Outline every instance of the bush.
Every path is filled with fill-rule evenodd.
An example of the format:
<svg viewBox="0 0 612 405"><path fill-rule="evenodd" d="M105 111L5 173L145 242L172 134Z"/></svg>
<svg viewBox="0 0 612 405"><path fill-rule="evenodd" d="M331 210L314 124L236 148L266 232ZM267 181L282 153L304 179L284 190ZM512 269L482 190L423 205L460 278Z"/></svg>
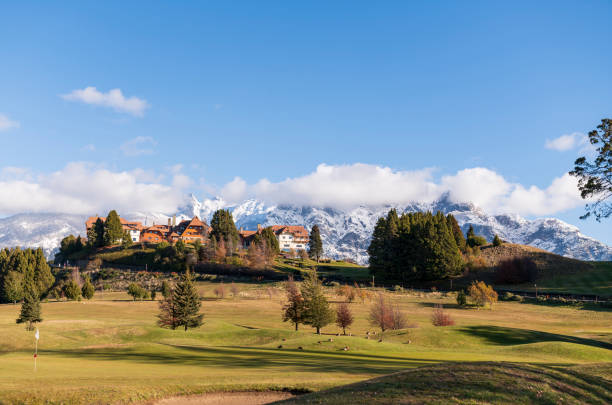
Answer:
<svg viewBox="0 0 612 405"><path fill-rule="evenodd" d="M499 237L497 234L494 237L493 242L493 246L496 247L500 246L504 243L503 242Z"/></svg>
<svg viewBox="0 0 612 405"><path fill-rule="evenodd" d="M493 303L497 302L498 296L492 287L481 281L474 281L470 286L468 290L468 294L471 301L476 305L480 307L484 307L488 303L491 307Z"/></svg>
<svg viewBox="0 0 612 405"><path fill-rule="evenodd" d="M464 290L460 290L457 294L457 298L456 298L458 306L466 306L467 304L467 296Z"/></svg>
<svg viewBox="0 0 612 405"><path fill-rule="evenodd" d="M73 280L72 280L66 284L64 288L64 293L68 300L78 300L81 296L81 289L77 283Z"/></svg>
<svg viewBox="0 0 612 405"><path fill-rule="evenodd" d="M149 294L148 291L139 285L135 283L131 283L128 287L128 294L132 297L134 301L138 299L138 300L146 298Z"/></svg>
<svg viewBox="0 0 612 405"><path fill-rule="evenodd" d="M215 287L214 292L217 297L218 298L223 299L225 295L225 289L223 283L222 283Z"/></svg>
<svg viewBox="0 0 612 405"><path fill-rule="evenodd" d="M467 240L467 242L468 246L473 247L479 246L478 247L487 245L488 244L487 240L483 237L478 235L473 235L475 236L470 236Z"/></svg>
<svg viewBox="0 0 612 405"><path fill-rule="evenodd" d="M442 305L437 305L432 315L432 324L435 326L451 326L455 324L454 320L451 318L450 314L446 313L443 309Z"/></svg>
<svg viewBox="0 0 612 405"><path fill-rule="evenodd" d="M92 284L89 276L85 276L85 281L82 287L81 292L82 296L86 299L89 300L94 297L95 290L93 284Z"/></svg>
<svg viewBox="0 0 612 405"><path fill-rule="evenodd" d="M534 261L526 257L521 258L516 258L503 261L497 266L495 273L495 282L499 284L519 284L536 281L538 273L538 268Z"/></svg>

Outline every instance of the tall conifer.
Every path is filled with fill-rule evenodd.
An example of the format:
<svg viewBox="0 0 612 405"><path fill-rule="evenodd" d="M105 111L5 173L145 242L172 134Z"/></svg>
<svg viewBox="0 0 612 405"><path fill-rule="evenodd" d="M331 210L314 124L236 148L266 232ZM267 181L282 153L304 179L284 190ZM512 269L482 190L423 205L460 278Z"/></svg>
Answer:
<svg viewBox="0 0 612 405"><path fill-rule="evenodd" d="M309 253L310 257L318 262L323 254L323 246L318 225L313 225L310 235L309 244Z"/></svg>
<svg viewBox="0 0 612 405"><path fill-rule="evenodd" d="M180 281L177 284L174 290L173 297L173 302L175 307L176 315L178 321L177 326L183 326L186 332L190 328L196 328L202 325L204 315L199 313L201 306L201 302L196 288L194 284L189 270L186 270Z"/></svg>

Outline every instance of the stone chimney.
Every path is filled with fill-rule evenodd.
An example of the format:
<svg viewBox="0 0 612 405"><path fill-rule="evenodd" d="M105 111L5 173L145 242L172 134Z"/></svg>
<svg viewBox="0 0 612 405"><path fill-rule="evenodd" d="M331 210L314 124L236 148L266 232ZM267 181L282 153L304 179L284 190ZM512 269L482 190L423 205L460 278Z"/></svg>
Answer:
<svg viewBox="0 0 612 405"><path fill-rule="evenodd" d="M261 231L262 227L261 224L257 224L257 231Z"/></svg>

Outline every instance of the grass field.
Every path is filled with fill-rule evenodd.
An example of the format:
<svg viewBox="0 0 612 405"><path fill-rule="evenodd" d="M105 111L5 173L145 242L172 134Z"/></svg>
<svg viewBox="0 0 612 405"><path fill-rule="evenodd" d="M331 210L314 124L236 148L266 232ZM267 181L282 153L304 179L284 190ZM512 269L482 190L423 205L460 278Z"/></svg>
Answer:
<svg viewBox="0 0 612 405"><path fill-rule="evenodd" d="M511 302L498 303L493 310L460 309L455 307L453 298L438 293L390 294L391 299L403 308L417 327L389 333L381 344L377 338L365 339L365 331L375 331L366 321L369 303L350 304L356 319L351 336L335 336L339 329L333 324L322 330L330 335L315 336L312 329L303 327L297 332L281 320L282 290L274 285L236 284L242 290L238 297L215 300L213 290L218 283L199 283L206 323L199 329L186 332L161 329L155 326L157 303L149 301L131 302L125 293L100 293L90 302L51 302L42 304L44 321L40 326L38 372L33 371L33 333L14 323L19 310L19 305L0 305L0 403L130 403L175 395L219 391L252 390L283 390L314 391L357 382L413 368L444 362L528 362L539 367L565 368L612 362L612 313L568 307L551 307ZM429 323L433 307L442 302L457 323L453 327L436 328ZM331 302L338 301L330 289ZM601 373L602 367L597 366L594 373Z"/></svg>

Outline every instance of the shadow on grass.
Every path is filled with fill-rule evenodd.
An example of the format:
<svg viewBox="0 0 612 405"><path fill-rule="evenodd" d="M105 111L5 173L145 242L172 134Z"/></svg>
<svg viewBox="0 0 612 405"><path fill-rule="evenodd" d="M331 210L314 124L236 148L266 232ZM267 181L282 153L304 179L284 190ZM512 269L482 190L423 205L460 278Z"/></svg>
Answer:
<svg viewBox="0 0 612 405"><path fill-rule="evenodd" d="M468 326L457 329L462 332L474 336L486 339L489 343L499 345L514 345L535 343L544 342L564 342L584 345L612 350L612 344L592 339L581 338L577 337L532 330L494 326Z"/></svg>
<svg viewBox="0 0 612 405"><path fill-rule="evenodd" d="M44 351L48 354L53 354L91 360L110 361L114 360L139 362L150 364L175 364L208 367L237 368L250 369L285 368L289 371L328 372L342 372L350 374L385 374L403 369L432 364L438 362L409 358L360 354L305 350L256 348L246 347L208 347L161 344L155 348L111 349L77 350L64 351L54 350Z"/></svg>

